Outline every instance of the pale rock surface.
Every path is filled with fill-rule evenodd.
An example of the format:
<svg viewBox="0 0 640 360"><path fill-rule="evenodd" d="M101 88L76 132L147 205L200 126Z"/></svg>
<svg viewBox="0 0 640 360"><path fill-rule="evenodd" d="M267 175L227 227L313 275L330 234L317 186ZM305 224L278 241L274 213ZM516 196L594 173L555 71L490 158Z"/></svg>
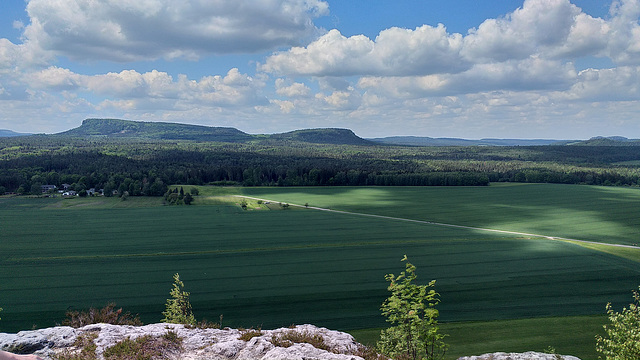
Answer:
<svg viewBox="0 0 640 360"><path fill-rule="evenodd" d="M170 354L170 358L184 360L362 360L362 358L351 354L355 352L359 345L350 334L309 325L300 325L292 329L284 328L272 330L263 330L261 336L254 337L248 341L239 340L242 332L235 329L189 329L182 325L161 323L142 326L124 326L105 324L95 324L76 329L69 327L58 327L27 331L22 331L16 334L0 333L0 349L18 353L34 353L46 359L51 359L53 355L66 349L73 349L73 344L77 337L85 333L94 333L98 335L94 342L97 346L96 354L100 357L105 349L127 338L134 339L146 335L161 336L172 330L183 339L183 348L180 353ZM547 354L532 352L525 353L497 353L463 357L457 360L581 360L573 356ZM275 336L293 330L298 332L322 335L325 343L333 352L318 349L308 343L297 343L287 347L274 346L270 341Z"/></svg>
<svg viewBox="0 0 640 360"><path fill-rule="evenodd" d="M263 330L261 335L247 341L239 340L242 332L235 329L189 329L182 325L161 323L142 326L125 326L105 324L95 324L76 329L69 327L58 327L28 331L22 331L16 334L0 333L0 349L20 353L34 353L46 359L51 359L53 355L66 349L72 349L75 339L86 332L99 334L94 342L97 346L96 354L100 357L104 350L118 342L128 338L135 339L144 335L161 336L170 331L176 332L179 337L183 338L183 350L178 354L171 354L174 359L195 360L304 360L362 360L362 358L350 354L358 348L358 344L351 335L310 325L300 325L292 329ZM321 335L333 352L319 349L307 343L298 343L288 347L276 347L270 341L273 336L292 330Z"/></svg>
<svg viewBox="0 0 640 360"><path fill-rule="evenodd" d="M535 352L517 353L506 353L500 352L498 353L494 353L477 356L468 356L459 358L458 360L580 360L579 358L572 356L566 355L562 355L539 353Z"/></svg>

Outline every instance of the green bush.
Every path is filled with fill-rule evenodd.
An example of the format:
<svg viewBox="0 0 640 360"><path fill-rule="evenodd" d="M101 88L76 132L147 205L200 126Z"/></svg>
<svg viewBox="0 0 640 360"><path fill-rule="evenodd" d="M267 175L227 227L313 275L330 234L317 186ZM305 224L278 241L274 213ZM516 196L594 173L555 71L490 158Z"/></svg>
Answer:
<svg viewBox="0 0 640 360"><path fill-rule="evenodd" d="M189 299L190 293L183 290L185 284L180 280L178 272L173 277L174 281L173 288L170 292L171 298L167 299L166 305L166 309L162 314L164 315L163 322L183 324L196 325L197 322L194 316Z"/></svg>
<svg viewBox="0 0 640 360"><path fill-rule="evenodd" d="M377 345L379 352L398 360L408 359L412 360L423 359L431 360L443 357L448 347L443 340L445 336L438 332L437 319L439 312L435 307L439 302L439 294L434 291L435 279L425 285L417 285L412 282L417 278L415 274L416 267L410 263L405 255L402 261L407 261L405 271L398 276L391 274L386 275L385 279L390 282L388 289L392 295L384 301L381 307L382 313L393 326L381 332L380 340Z"/></svg>
<svg viewBox="0 0 640 360"><path fill-rule="evenodd" d="M640 293L637 291L633 291L633 295L635 302L630 304L628 308L623 308L622 312L615 312L609 302L606 307L610 324L604 326L606 337L596 336L596 350L604 355L606 360L635 360L640 359Z"/></svg>

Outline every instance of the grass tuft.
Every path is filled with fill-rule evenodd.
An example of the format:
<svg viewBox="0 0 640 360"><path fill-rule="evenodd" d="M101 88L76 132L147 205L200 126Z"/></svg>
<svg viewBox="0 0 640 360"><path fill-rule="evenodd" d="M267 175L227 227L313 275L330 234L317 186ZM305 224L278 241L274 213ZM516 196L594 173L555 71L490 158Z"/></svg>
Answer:
<svg viewBox="0 0 640 360"><path fill-rule="evenodd" d="M66 349L54 355L52 360L96 360L97 358L96 352L97 346L94 341L98 336L98 332L86 332L76 338L72 349Z"/></svg>
<svg viewBox="0 0 640 360"><path fill-rule="evenodd" d="M358 356L366 360L389 360L389 358L377 352L375 348L360 344L358 344L357 349L348 355L353 355Z"/></svg>
<svg viewBox="0 0 640 360"><path fill-rule="evenodd" d="M211 322L205 319L199 321L195 324L184 324L184 327L188 329L196 329L194 328L201 329L220 329L221 327L219 323L217 323Z"/></svg>
<svg viewBox="0 0 640 360"><path fill-rule="evenodd" d="M103 360L156 360L173 358L175 353L181 351L183 339L175 332L170 331L159 337L154 337L150 335L140 337L134 340L127 338L104 350L103 355ZM75 341L72 349L66 349L53 356L53 360L97 360L96 351L97 347L94 341L99 335L95 332L81 334Z"/></svg>
<svg viewBox="0 0 640 360"><path fill-rule="evenodd" d="M160 337L155 337L148 335L137 338L134 341L129 338L119 342L113 346L108 348L103 353L104 360L157 360L170 358L172 354L174 354L182 349L182 339L174 332L170 332Z"/></svg>
<svg viewBox="0 0 640 360"><path fill-rule="evenodd" d="M247 342L251 340L252 338L262 336L263 334L260 328L256 330L254 329L249 329L247 330L243 330L241 336L237 339L242 340Z"/></svg>
<svg viewBox="0 0 640 360"><path fill-rule="evenodd" d="M325 343L324 338L320 335L311 333L307 331L288 330L279 333L273 336L270 341L274 346L287 348L291 346L296 343L306 343L310 344L316 348L321 350L332 351L332 349Z"/></svg>

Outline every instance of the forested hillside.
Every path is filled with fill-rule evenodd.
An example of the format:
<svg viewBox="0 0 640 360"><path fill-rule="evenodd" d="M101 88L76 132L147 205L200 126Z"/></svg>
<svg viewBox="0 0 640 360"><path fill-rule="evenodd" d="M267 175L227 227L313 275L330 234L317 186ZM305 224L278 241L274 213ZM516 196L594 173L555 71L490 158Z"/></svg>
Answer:
<svg viewBox="0 0 640 360"><path fill-rule="evenodd" d="M86 120L81 127L61 134L0 138L0 193L10 192L39 194L41 186L69 184L73 190L104 189L106 194L127 192L131 195L163 195L169 183L259 186L332 186L349 185L472 186L487 185L491 182L538 182L607 185L640 185L640 152L635 146L608 146L583 144L579 146L529 146L513 147L485 146L429 147L377 145L358 137L349 130L335 129L306 130L276 135L248 135L235 129L196 127L181 124L141 123L113 120L102 121ZM217 141L203 140L218 136Z"/></svg>
<svg viewBox="0 0 640 360"><path fill-rule="evenodd" d="M212 141L239 142L251 140L252 136L234 128L218 127L212 127L193 125L172 123L132 121L116 119L85 119L80 127L55 135L53 136L65 136L92 138L97 137L122 138L135 139L166 139L179 140Z"/></svg>

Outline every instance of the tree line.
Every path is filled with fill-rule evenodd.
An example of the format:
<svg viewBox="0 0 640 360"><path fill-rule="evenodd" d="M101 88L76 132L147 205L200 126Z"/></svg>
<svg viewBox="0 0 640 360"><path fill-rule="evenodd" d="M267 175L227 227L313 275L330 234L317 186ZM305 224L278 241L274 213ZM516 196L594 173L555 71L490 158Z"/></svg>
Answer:
<svg viewBox="0 0 640 360"><path fill-rule="evenodd" d="M629 147L546 146L530 147L427 147L371 146L310 144L291 142L281 144L272 141L261 144L208 143L163 141L108 141L82 142L72 139L67 142L40 137L0 140L0 192L39 193L40 185L69 185L72 190L104 189L105 196L127 193L131 196L164 196L170 184L202 185L281 186L485 186L492 182L517 182L639 186L640 182L640 168L631 161L640 160L638 152Z"/></svg>

